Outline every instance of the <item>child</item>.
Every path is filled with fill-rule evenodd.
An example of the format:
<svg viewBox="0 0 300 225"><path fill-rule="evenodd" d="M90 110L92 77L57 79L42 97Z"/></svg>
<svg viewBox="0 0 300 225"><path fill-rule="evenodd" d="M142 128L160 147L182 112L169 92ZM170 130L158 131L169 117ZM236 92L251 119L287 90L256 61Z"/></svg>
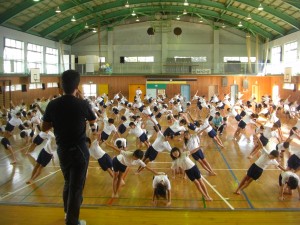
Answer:
<svg viewBox="0 0 300 225"><path fill-rule="evenodd" d="M262 174L264 169L269 165L271 164L275 165L282 170L285 171L285 169L276 161L276 157L277 159L279 155L279 152L275 150L272 150L269 154L263 146L261 146L263 151L262 155L251 165L247 172L247 175L243 178L238 187L234 193L240 195L240 192L247 187L248 187L253 180L257 180Z"/></svg>
<svg viewBox="0 0 300 225"><path fill-rule="evenodd" d="M52 148L52 143L54 142L55 138L53 133L51 133L50 132L49 137L45 145L41 151L40 152L36 161L36 164L32 172L31 178L26 182L26 184L30 184L33 183L36 178L40 175L43 168L47 166L53 157L54 148Z"/></svg>
<svg viewBox="0 0 300 225"><path fill-rule="evenodd" d="M190 180L195 184L197 188L201 193L204 199L208 201L212 201L212 199L209 195L206 188L205 184L201 178L201 174L197 166L189 157L189 155L194 153L194 152L198 151L198 148L195 149L191 151L181 152L178 147L173 147L170 153L171 158L175 161L179 162L176 166L180 166L183 169ZM174 165L176 165L176 164L177 163L173 164ZM174 169L176 168L171 168Z"/></svg>
<svg viewBox="0 0 300 225"><path fill-rule="evenodd" d="M113 172L114 170L113 177L113 192L112 197L114 198L118 198L119 196L119 191L121 184L124 172L126 171L127 167L132 166L138 165L142 167L144 167L155 174L158 174L150 168L146 166L146 165L141 159L143 158L144 152L139 149L135 150L134 152L121 150L110 144L106 142L106 145L112 148L120 153L120 154L113 158Z"/></svg>
<svg viewBox="0 0 300 225"><path fill-rule="evenodd" d="M0 141L2 145L3 145L6 150L9 150L12 156L13 160L11 163L12 164L16 164L17 161L14 153L9 140L5 137L0 136Z"/></svg>
<svg viewBox="0 0 300 225"><path fill-rule="evenodd" d="M105 112L103 120L104 124L103 131L101 132L99 140L101 141L101 143L107 140L112 133L113 133L113 137L116 133L119 137L119 135L116 128L114 124L114 119L110 118L107 118L106 114Z"/></svg>
<svg viewBox="0 0 300 225"><path fill-rule="evenodd" d="M166 205L167 206L171 205L171 185L170 181L165 173L158 173L158 175L155 175L153 178L152 184L153 190L153 199L152 197L153 205L156 206L157 204L157 199L158 201L160 197L167 200Z"/></svg>
<svg viewBox="0 0 300 225"><path fill-rule="evenodd" d="M211 167L209 163L205 158L204 154L201 148L200 147L200 140L196 133L192 135L188 132L190 131L185 131L184 134L184 147L185 147L187 151L193 151L194 149L198 149L198 150L191 154L194 160L198 161L201 165L209 174L210 175L214 176L216 174Z"/></svg>
<svg viewBox="0 0 300 225"><path fill-rule="evenodd" d="M149 143L148 138L146 134L142 128L140 126L133 122L130 122L129 125L130 129L129 134L132 134L138 138L139 138L140 143L144 143L147 147L148 149L150 146L150 141Z"/></svg>
<svg viewBox="0 0 300 225"><path fill-rule="evenodd" d="M113 173L112 168L113 168L112 164L112 160L110 156L100 147L97 139L95 138L92 143L90 138L87 137L86 139L86 143L89 149L90 153L91 156L98 161L99 165L103 171L107 171L111 177L113 177Z"/></svg>
<svg viewBox="0 0 300 225"><path fill-rule="evenodd" d="M290 171L284 171L286 172L282 172L279 177L279 184L280 188L279 197L280 200L284 200L284 193L292 194L292 190L297 189L299 198L300 201L300 189L299 176L296 174Z"/></svg>

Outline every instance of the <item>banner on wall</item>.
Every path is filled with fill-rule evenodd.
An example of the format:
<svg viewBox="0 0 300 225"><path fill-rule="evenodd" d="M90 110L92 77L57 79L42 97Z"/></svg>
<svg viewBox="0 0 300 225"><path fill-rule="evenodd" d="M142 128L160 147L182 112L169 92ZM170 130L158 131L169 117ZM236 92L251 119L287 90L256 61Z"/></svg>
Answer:
<svg viewBox="0 0 300 225"><path fill-rule="evenodd" d="M38 68L31 68L30 71L30 82L33 83L40 83L40 69Z"/></svg>
<svg viewBox="0 0 300 225"><path fill-rule="evenodd" d="M292 74L292 67L285 67L284 72L284 81L285 83L289 83L293 80L291 80Z"/></svg>

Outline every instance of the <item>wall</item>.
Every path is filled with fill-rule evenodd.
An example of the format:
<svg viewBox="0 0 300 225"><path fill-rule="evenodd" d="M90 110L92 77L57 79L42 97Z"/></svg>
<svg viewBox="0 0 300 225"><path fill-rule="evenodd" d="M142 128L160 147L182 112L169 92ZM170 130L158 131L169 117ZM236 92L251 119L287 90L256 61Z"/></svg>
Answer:
<svg viewBox="0 0 300 225"><path fill-rule="evenodd" d="M211 68L213 63L223 63L223 56L247 56L246 45L246 35L244 32L229 28L221 29L217 31L219 36L218 51L219 51L218 58L214 60L214 36L216 32L211 26L199 23L190 23L179 21L171 21L171 26L169 32L164 33L158 32L151 36L147 35L147 29L151 26L150 22L144 22L128 25L114 27L112 31L101 31L101 56L108 57L112 52L112 57L106 60L111 64L115 64L114 68L119 67L119 60L120 56L155 56L155 62L165 64L167 57L182 56L206 56L208 61L207 63ZM72 53L78 56L83 55L99 55L97 33L88 37L84 40L78 42L72 45ZM180 27L183 33L177 37L173 32L174 27ZM251 51L253 56L255 56L255 38L252 38ZM166 38L162 37L166 33ZM111 38L111 42L107 39Z"/></svg>
<svg viewBox="0 0 300 225"><path fill-rule="evenodd" d="M282 90L283 82L283 76L230 76L226 76L227 80L227 86L223 87L222 84L222 78L225 76L178 76L173 78L179 78L183 79L188 78L196 78L196 81L188 81L187 84L189 84L191 88L191 95L194 95L198 90L198 95L202 96L203 95L208 96L208 85L218 85L218 93L221 99L224 95L230 93L230 85L237 84L240 92L244 94L243 99L248 100L252 95L252 85L257 85L259 90L259 96L256 96L258 100L261 100L261 96L266 95L271 95L273 85L279 85L279 91L280 97L284 99L288 97L290 101L296 101L300 94L299 90ZM142 75L140 76L81 76L81 84L87 84L91 83L98 84L108 84L109 97L111 98L120 91L123 95L128 97L130 84L146 84L147 77ZM3 80L11 80L12 84L27 84L27 92L16 91L12 93L12 100L19 103L21 99L30 104L34 99L43 97L47 98L54 95L62 94L60 89L56 88L50 88L35 90L28 90L29 77L16 77L1 77L0 81ZM176 84L167 84L166 91L167 96L171 97L180 92L180 85ZM41 79L41 83L54 82L60 83L60 78L51 76L46 77L42 76ZM248 80L248 88L243 88L243 80ZM295 83L300 84L300 78L293 78ZM102 94L101 90L98 94Z"/></svg>
<svg viewBox="0 0 300 225"><path fill-rule="evenodd" d="M43 38L37 36L14 30L4 27L0 26L0 74L2 73L3 69L3 63L2 63L4 51L4 38L8 38L20 41L25 42L25 47L27 43L30 43L43 46L52 48L59 49L59 43L54 41L53 41ZM69 45L63 45L64 52L69 54L71 50L71 46ZM26 55L25 58L26 60Z"/></svg>

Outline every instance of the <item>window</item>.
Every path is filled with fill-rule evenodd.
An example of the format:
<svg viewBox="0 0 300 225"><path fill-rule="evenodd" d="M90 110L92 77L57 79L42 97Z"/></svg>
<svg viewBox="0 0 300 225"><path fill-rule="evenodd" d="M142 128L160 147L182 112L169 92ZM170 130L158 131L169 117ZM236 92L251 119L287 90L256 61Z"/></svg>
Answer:
<svg viewBox="0 0 300 225"><path fill-rule="evenodd" d="M296 62L297 60L297 42L290 42L292 43L288 43L284 45L284 61L285 63Z"/></svg>
<svg viewBox="0 0 300 225"><path fill-rule="evenodd" d="M29 71L32 68L39 68L41 73L43 73L43 46L32 44L29 43L27 46L27 67Z"/></svg>
<svg viewBox="0 0 300 225"><path fill-rule="evenodd" d="M46 48L45 60L46 66L46 73L49 74L58 74L58 51L59 50L47 47Z"/></svg>
<svg viewBox="0 0 300 225"><path fill-rule="evenodd" d="M189 57L183 56L175 56L174 58L176 63L189 63L194 62L192 63L197 62L195 63L203 62L207 62L207 57L205 56L194 57L188 56Z"/></svg>
<svg viewBox="0 0 300 225"><path fill-rule="evenodd" d="M248 61L248 57L224 57L223 60L225 62L231 62L229 61L234 62L232 61L236 62L247 63ZM250 57L250 61L253 63L256 62L256 57Z"/></svg>
<svg viewBox="0 0 300 225"><path fill-rule="evenodd" d="M154 56L135 56L133 57L124 57L125 62L154 62Z"/></svg>
<svg viewBox="0 0 300 225"><path fill-rule="evenodd" d="M29 89L37 89L37 87L36 83L30 83L29 85Z"/></svg>
<svg viewBox="0 0 300 225"><path fill-rule="evenodd" d="M273 61L270 61L274 64L279 63L281 62L281 58L282 50L280 46L276 46L278 47L273 47L271 53L271 60Z"/></svg>
<svg viewBox="0 0 300 225"><path fill-rule="evenodd" d="M57 89L58 85L55 81L54 83L47 83L47 88L55 88L56 87Z"/></svg>
<svg viewBox="0 0 300 225"><path fill-rule="evenodd" d="M11 39L5 38L4 43L4 73L24 73L24 42L19 41Z"/></svg>
<svg viewBox="0 0 300 225"><path fill-rule="evenodd" d="M295 86L295 84L291 83L284 83L283 85L283 89L292 90L294 90Z"/></svg>
<svg viewBox="0 0 300 225"><path fill-rule="evenodd" d="M83 90L83 95L86 97L95 96L96 98L97 94L97 85L95 84L84 84L83 86L82 84Z"/></svg>
<svg viewBox="0 0 300 225"><path fill-rule="evenodd" d="M105 63L105 57L99 57L99 62L104 63Z"/></svg>

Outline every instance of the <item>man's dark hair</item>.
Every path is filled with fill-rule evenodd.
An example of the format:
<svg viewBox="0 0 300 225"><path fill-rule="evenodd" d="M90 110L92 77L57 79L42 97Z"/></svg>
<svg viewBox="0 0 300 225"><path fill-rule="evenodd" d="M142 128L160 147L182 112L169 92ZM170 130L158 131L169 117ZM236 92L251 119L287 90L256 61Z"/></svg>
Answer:
<svg viewBox="0 0 300 225"><path fill-rule="evenodd" d="M77 71L71 70L66 70L62 75L62 87L66 95L67 94L72 94L74 91L78 86L80 82L80 75Z"/></svg>

